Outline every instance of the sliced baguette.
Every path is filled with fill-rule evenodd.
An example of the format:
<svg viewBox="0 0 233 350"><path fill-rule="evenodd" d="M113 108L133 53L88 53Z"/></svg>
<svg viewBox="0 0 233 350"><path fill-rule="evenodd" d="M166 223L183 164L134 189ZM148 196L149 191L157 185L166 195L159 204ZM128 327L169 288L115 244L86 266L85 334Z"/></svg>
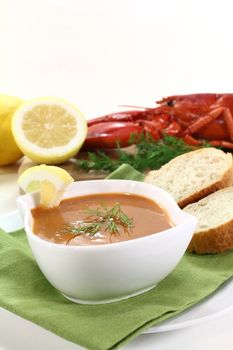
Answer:
<svg viewBox="0 0 233 350"><path fill-rule="evenodd" d="M197 150L178 156L163 166L158 170L150 171L146 176L144 181L155 185L162 188L171 194L181 208L202 198L218 190L233 185L233 165L231 153L226 153L218 149L209 147Z"/></svg>
<svg viewBox="0 0 233 350"><path fill-rule="evenodd" d="M183 209L185 211L198 218L198 222L197 227L192 239L188 248L188 252L194 252L198 254L209 253L218 253L226 251L233 248L233 187L229 187L211 194L197 202L189 205Z"/></svg>

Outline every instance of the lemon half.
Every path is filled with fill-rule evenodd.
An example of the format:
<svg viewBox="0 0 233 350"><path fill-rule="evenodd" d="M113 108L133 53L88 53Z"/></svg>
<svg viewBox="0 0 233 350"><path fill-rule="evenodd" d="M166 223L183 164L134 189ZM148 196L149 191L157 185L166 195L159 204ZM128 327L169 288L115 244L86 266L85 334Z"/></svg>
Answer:
<svg viewBox="0 0 233 350"><path fill-rule="evenodd" d="M19 177L17 182L21 189L26 193L37 191L39 191L40 195L40 205L44 207L49 208L59 205L61 199L64 192L67 188L74 180L67 171L63 169L56 166L40 165L29 168L24 171Z"/></svg>
<svg viewBox="0 0 233 350"><path fill-rule="evenodd" d="M15 112L12 119L12 129L13 135L18 146L24 154L37 163L56 164L66 161L77 153L81 147L85 139L87 132L87 123L82 113L73 105L65 100L58 98L41 98L28 101L22 104Z"/></svg>

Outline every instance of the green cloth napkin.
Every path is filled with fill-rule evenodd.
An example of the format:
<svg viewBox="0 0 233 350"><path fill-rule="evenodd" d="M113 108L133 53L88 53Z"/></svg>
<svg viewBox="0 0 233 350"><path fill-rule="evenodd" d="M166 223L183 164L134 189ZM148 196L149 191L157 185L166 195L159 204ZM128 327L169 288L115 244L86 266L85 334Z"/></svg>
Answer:
<svg viewBox="0 0 233 350"><path fill-rule="evenodd" d="M120 347L138 335L145 329L157 324L177 314L202 300L213 292L233 275L233 252L216 255L207 255L199 256L192 254L186 254L173 272L154 289L141 295L116 303L101 305L87 305L75 304L67 300L54 288L50 285L40 271L32 255L23 230L8 234L0 229L0 306L12 312L41 326L62 337L86 348L96 350L115 349ZM133 169L126 166L120 169L123 179L125 171L127 174Z"/></svg>

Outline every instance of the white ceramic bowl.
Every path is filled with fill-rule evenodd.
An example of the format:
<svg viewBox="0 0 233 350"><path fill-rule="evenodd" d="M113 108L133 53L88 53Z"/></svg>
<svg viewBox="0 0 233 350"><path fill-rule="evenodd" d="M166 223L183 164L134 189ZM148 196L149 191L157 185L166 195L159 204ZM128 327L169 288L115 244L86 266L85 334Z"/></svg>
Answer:
<svg viewBox="0 0 233 350"><path fill-rule="evenodd" d="M173 270L182 257L191 239L196 226L197 219L181 210L171 196L163 190L147 183L124 180L94 180L90 181L82 181L73 183L62 198L67 198L98 193L131 193L145 196L155 201L165 208L176 226L164 231L133 240L116 243L93 246L70 246L57 244L41 239L32 232L32 220L31 209L38 206L38 193L27 194L18 198L17 203L24 220L24 225L28 240L36 260L41 270L50 283L69 299L75 302L92 304L113 302L140 294L153 288Z"/></svg>

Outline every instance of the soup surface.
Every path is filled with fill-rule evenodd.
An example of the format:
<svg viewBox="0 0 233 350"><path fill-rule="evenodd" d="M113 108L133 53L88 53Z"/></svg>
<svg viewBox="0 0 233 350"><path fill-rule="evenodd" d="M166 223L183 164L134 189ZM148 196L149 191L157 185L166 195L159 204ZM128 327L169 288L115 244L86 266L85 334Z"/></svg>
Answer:
<svg viewBox="0 0 233 350"><path fill-rule="evenodd" d="M174 226L169 217L166 211L153 201L143 196L126 193L111 193L109 194L97 194L77 197L64 200L60 203L59 207L48 209L38 207L32 210L33 220L33 232L41 238L58 244L81 245L96 245L119 242L133 239L149 235L170 228Z"/></svg>

